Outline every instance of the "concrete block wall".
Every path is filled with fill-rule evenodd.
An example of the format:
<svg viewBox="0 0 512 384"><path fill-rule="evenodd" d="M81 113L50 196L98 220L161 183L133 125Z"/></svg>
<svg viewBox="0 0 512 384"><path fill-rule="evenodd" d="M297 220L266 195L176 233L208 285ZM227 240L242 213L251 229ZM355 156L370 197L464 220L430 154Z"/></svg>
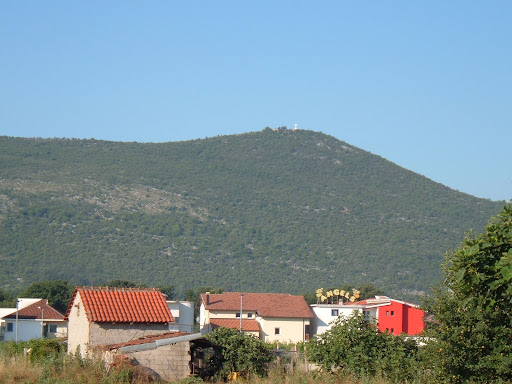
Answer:
<svg viewBox="0 0 512 384"><path fill-rule="evenodd" d="M182 342L175 344L167 345L159 347L153 350L149 350L129 353L125 355L130 359L134 359L141 365L149 368L156 372L163 380L170 381L175 381L190 376L190 363L191 359L190 352L190 342Z"/></svg>
<svg viewBox="0 0 512 384"><path fill-rule="evenodd" d="M89 338L89 346L90 348L101 345L109 345L126 342L150 335L154 335L168 332L168 324L142 323L136 323L132 324L126 323L90 323Z"/></svg>

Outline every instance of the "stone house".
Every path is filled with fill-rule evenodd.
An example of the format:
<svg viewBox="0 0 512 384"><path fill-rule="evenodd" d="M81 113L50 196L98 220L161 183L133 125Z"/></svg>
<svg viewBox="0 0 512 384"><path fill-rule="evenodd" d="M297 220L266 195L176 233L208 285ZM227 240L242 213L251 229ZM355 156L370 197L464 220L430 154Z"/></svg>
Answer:
<svg viewBox="0 0 512 384"><path fill-rule="evenodd" d="M310 323L314 316L303 296L296 296L288 294L274 293L252 293L226 292L219 294L212 294L207 292L200 295L198 303L200 310L200 329L213 329L217 327L224 327L233 328L257 335L260 339L266 342L298 342L308 340L310 331Z"/></svg>
<svg viewBox="0 0 512 384"><path fill-rule="evenodd" d="M122 288L100 287L76 287L65 315L68 322L68 353L80 352L83 357L94 347L126 342L150 335L155 335L169 332L169 324L175 322L164 296L159 290L151 288Z"/></svg>

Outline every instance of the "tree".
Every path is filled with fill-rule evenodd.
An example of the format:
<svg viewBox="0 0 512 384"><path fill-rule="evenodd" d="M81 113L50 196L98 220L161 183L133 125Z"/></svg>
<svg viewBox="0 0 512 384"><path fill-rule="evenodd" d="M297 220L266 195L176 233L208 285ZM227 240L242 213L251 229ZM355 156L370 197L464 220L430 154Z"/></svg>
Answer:
<svg viewBox="0 0 512 384"><path fill-rule="evenodd" d="M378 330L374 320L358 312L347 318L342 316L337 318L330 329L307 342L306 347L307 356L310 361L321 365L322 369L329 371L339 371L359 377L369 377L382 376L393 382L398 382L411 380L417 375L416 366L417 347L415 342L399 336L394 336L388 333L382 333Z"/></svg>
<svg viewBox="0 0 512 384"><path fill-rule="evenodd" d="M201 293L209 292L212 294L219 294L223 292L225 290L222 288L214 288L210 286L203 286L196 290L190 289L186 289L184 296L185 296L185 300L190 301L196 303Z"/></svg>
<svg viewBox="0 0 512 384"><path fill-rule="evenodd" d="M21 292L20 297L38 298L47 299L49 304L58 311L64 314L66 311L75 287L67 281L63 280L44 280L30 285L25 290Z"/></svg>
<svg viewBox="0 0 512 384"><path fill-rule="evenodd" d="M360 300L364 300L366 299L375 297L377 295L383 295L385 294L383 290L373 285L373 284L368 283L360 286L358 289L360 292Z"/></svg>
<svg viewBox="0 0 512 384"><path fill-rule="evenodd" d="M443 284L435 290L434 294L426 303L427 310L434 314L437 324L428 331L434 342L429 343L426 356L430 361L434 371L440 379L451 382L460 382L470 380L474 382L508 382L512 380L512 347L510 343L512 339L512 280L512 206L505 207L497 217L492 219L482 234L476 236L471 233L467 235L459 249L447 255L443 267L446 278Z"/></svg>
<svg viewBox="0 0 512 384"><path fill-rule="evenodd" d="M174 285L170 285L166 286L158 286L157 289L158 289L163 293L167 300L173 300L175 297L175 289Z"/></svg>
<svg viewBox="0 0 512 384"><path fill-rule="evenodd" d="M16 303L16 299L15 298L10 291L5 291L7 290L0 289L0 308L9 308L15 307Z"/></svg>
<svg viewBox="0 0 512 384"><path fill-rule="evenodd" d="M125 288L148 287L147 286L146 284L137 284L131 281L116 279L111 281L107 284L108 287Z"/></svg>
<svg viewBox="0 0 512 384"><path fill-rule="evenodd" d="M214 343L221 348L221 354L214 357L211 363L216 366L216 370L222 379L226 379L230 373L235 372L245 378L251 374L255 374L261 377L265 376L268 372L268 366L274 357L269 347L263 342L254 336L234 329L222 328L218 328L206 336L206 339Z"/></svg>

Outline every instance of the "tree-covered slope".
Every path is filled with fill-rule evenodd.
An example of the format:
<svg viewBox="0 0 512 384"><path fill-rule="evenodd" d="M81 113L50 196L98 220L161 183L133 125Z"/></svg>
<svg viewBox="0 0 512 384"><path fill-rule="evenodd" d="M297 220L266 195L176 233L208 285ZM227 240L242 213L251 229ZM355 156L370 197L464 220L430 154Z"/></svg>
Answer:
<svg viewBox="0 0 512 384"><path fill-rule="evenodd" d="M127 143L90 140L0 138L0 283L9 287L22 286L41 279L67 279L78 284L97 284L119 278L154 285L175 283L177 292L204 285L219 286L230 290L304 292L323 286L370 282L397 296L406 297L427 289L441 277L439 265L445 251L456 248L469 228L481 230L489 218L499 212L505 203L479 199L450 189L374 155L324 134L308 131L266 130L259 132L174 143Z"/></svg>

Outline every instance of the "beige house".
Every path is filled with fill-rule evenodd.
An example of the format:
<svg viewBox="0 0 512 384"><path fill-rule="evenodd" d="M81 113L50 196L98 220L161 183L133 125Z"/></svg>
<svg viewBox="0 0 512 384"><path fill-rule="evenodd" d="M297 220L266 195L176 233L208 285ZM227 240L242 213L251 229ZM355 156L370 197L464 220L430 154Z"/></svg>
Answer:
<svg viewBox="0 0 512 384"><path fill-rule="evenodd" d="M220 326L238 329L257 335L262 340L266 342L297 342L309 340L309 333L310 323L314 316L303 296L296 296L287 294L271 293L250 293L228 292L220 294L211 294L207 292L200 295L198 305L200 309L200 329L207 328L213 329Z"/></svg>
<svg viewBox="0 0 512 384"><path fill-rule="evenodd" d="M91 348L102 345L109 345L125 342L150 335L162 334L169 331L169 326L174 320L170 310L162 293L158 289L140 288L81 287L75 289L65 316L68 322L68 353L80 352L84 357Z"/></svg>

